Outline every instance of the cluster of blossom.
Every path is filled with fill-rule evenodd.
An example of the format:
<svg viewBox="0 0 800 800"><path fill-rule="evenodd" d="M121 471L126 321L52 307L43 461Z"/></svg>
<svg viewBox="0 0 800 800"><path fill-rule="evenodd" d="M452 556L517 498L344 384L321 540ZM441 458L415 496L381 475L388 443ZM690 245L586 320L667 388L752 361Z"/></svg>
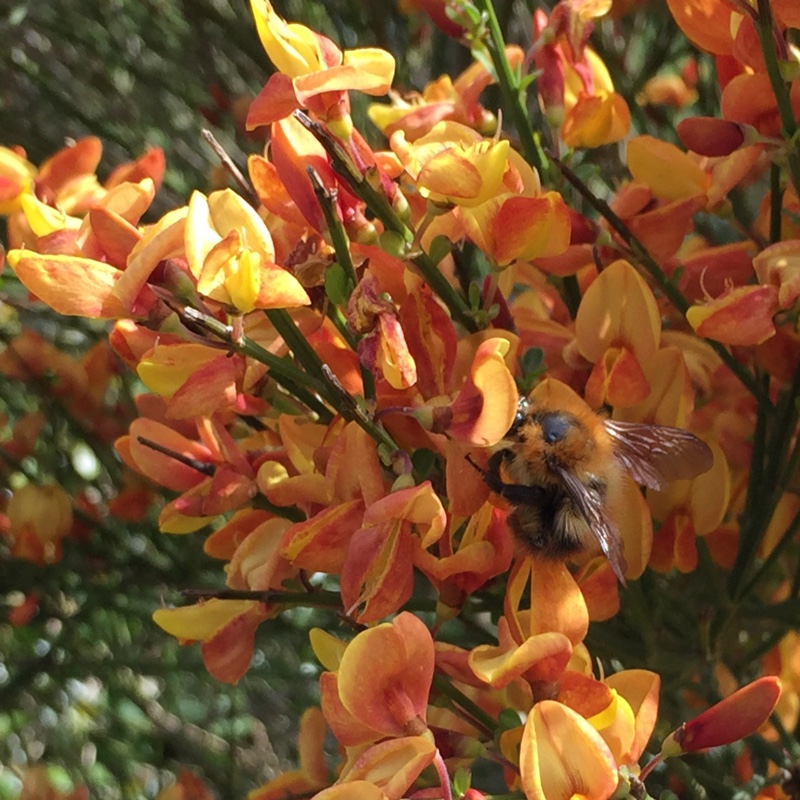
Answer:
<svg viewBox="0 0 800 800"><path fill-rule="evenodd" d="M796 3L669 2L676 20L692 42L718 56L723 119L686 119L678 131L689 152L644 134L627 140L628 180L606 201L595 198L573 170L522 130L519 153L478 99L485 86L535 69L540 102L560 148L580 150L621 141L629 134L630 113L599 56L588 45L592 17L606 14L611 3L564 0L533 19L530 52L491 40L491 4L424 4L451 34L470 38L484 56L455 80L444 76L421 94L371 106L370 117L388 138L388 150L373 151L350 118L349 92L390 93L395 61L383 49L346 50L301 24L283 22L267 0L250 0L259 36L276 70L250 107L246 127L269 133L265 154L251 156L236 191L193 192L188 204L142 226L164 168L156 150L97 183L98 140L83 139L35 169L18 149L0 149L0 209L9 215L9 264L32 295L61 313L115 321L110 346L150 391L138 399L140 416L115 445L127 466L178 495L160 512L161 531L183 535L216 523L204 550L224 562L228 595L154 613L156 623L183 642L200 642L208 671L233 683L249 669L257 626L293 605L329 603L314 575L336 577L336 602L357 633L348 642L316 629L311 642L321 665L321 709L309 709L300 724L301 767L260 789L252 797L376 798L482 796L460 773L482 755L503 764L507 788L531 799L645 797L641 781L661 759L737 740L759 728L779 702L780 681L762 677L674 732L648 767L638 767L658 717L659 675L639 668L597 676L584 641L590 622L610 619L620 610L620 585L605 558L593 557L570 564L536 557L515 544L505 520L509 511L470 462L484 463L517 415L519 386L557 398L561 407L611 407L614 419L689 428L712 448L712 469L660 492L629 491L613 513L624 543L626 578L697 568L699 536L717 565L740 578L757 560L776 568L800 526L794 479L799 350L795 322L800 283L800 156L795 121L800 111L800 80L775 79L771 65L793 57L783 34L800 23ZM765 194L760 214L741 242L713 246L694 228L697 213L727 215L729 192L787 164L786 191ZM494 643L462 648L438 639L439 630L488 585L505 589ZM786 679L778 710L786 730L797 723L796 638L786 638L765 658L765 670ZM51 518L48 530L34 518L12 520L17 556L32 557L36 536L49 553L70 525ZM565 194L570 183L602 216L589 220L541 182L544 175ZM424 576L436 598L426 615L402 610L414 594L415 575ZM326 725L342 747L342 760L332 778L321 754ZM462 246L479 250L490 269L470 286ZM770 453L753 451L753 431L772 414ZM542 353L546 375L525 367L531 350ZM786 570L774 598L798 593Z"/></svg>

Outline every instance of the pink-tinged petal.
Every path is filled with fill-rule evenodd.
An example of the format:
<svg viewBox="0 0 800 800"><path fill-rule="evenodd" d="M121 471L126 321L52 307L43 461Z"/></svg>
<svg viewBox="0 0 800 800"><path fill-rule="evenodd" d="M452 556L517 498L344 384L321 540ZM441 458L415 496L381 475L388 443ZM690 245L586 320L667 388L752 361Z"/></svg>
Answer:
<svg viewBox="0 0 800 800"><path fill-rule="evenodd" d="M469 656L469 665L475 675L482 681L497 689L503 688L523 674L530 678L529 672L535 675L537 680L555 680L565 669L572 654L572 645L567 637L559 633L552 632L531 636L520 646L509 649L502 646L481 645L472 649Z"/></svg>
<svg viewBox="0 0 800 800"><path fill-rule="evenodd" d="M395 612L412 596L414 579L413 570L414 536L399 523L386 523L360 529L351 538L340 579L342 600L345 606L358 621L364 623L374 622Z"/></svg>
<svg viewBox="0 0 800 800"><path fill-rule="evenodd" d="M600 735L585 719L569 708L555 701L543 700L534 706L525 725L520 748L520 771L523 789L527 800L574 800L579 797L583 800L608 800L616 789L618 781L617 767L610 751Z"/></svg>
<svg viewBox="0 0 800 800"><path fill-rule="evenodd" d="M340 573L344 563L349 541L355 531L360 528L363 518L363 501L353 500L323 510L310 519L293 525L287 530L282 543L282 550L284 554L293 565L311 572L318 571L336 574Z"/></svg>
<svg viewBox="0 0 800 800"><path fill-rule="evenodd" d="M666 758L689 752L696 752L718 746L735 742L757 731L760 726L765 723L776 706L782 690L781 682L777 677L767 676L756 680L735 692L690 721L685 723L663 742L662 752Z"/></svg>
<svg viewBox="0 0 800 800"><path fill-rule="evenodd" d="M243 541L260 525L273 517L272 513L260 509L246 508L236 512L226 524L216 530L205 539L203 547L204 552L211 557L229 561Z"/></svg>
<svg viewBox="0 0 800 800"><path fill-rule="evenodd" d="M778 289L771 285L737 287L704 305L693 305L686 313L687 320L698 335L729 345L759 345L775 334L775 327L772 319L778 308Z"/></svg>
<svg viewBox="0 0 800 800"><path fill-rule="evenodd" d="M753 272L755 247L752 242L737 242L732 244L701 249L677 257L672 264L665 265L669 275L675 269L678 273L675 277L682 292L689 300L698 302L708 295L714 297L720 295L732 284L736 286L747 284L752 278ZM770 280L761 280L763 284Z"/></svg>
<svg viewBox="0 0 800 800"><path fill-rule="evenodd" d="M300 107L292 80L285 74L278 72L270 76L267 82L250 106L245 124L246 130L251 131L258 127L271 124L289 116Z"/></svg>
<svg viewBox="0 0 800 800"><path fill-rule="evenodd" d="M212 454L206 447L185 437L176 431L160 423L140 418L131 423L129 437L122 437L126 442L132 461L127 463L134 469L171 490L181 492L189 490L205 480L205 476L196 470L146 445L140 439L155 441L165 448L202 463L212 463Z"/></svg>
<svg viewBox="0 0 800 800"><path fill-rule="evenodd" d="M90 210L87 216L94 242L87 241L84 247L85 252L93 247L98 248L108 262L119 269L124 269L129 254L141 238L141 234L137 228L122 217L106 208L98 207Z"/></svg>
<svg viewBox="0 0 800 800"><path fill-rule="evenodd" d="M670 202L695 197L706 193L711 183L711 177L698 165L696 161L673 145L650 136L638 136L629 141L627 147L627 159L628 167L634 179L648 186L656 197Z"/></svg>
<svg viewBox="0 0 800 800"><path fill-rule="evenodd" d="M386 495L386 487L376 443L358 424L353 422L346 425L330 451L325 472L335 497L344 499L362 498L368 507ZM358 470L352 469L354 463L360 465Z"/></svg>
<svg viewBox="0 0 800 800"><path fill-rule="evenodd" d="M482 342L475 352L469 375L451 404L452 418L447 428L448 434L458 440L478 447L493 446L507 433L516 414L519 397L515 382L504 359L510 348L509 340L501 338L491 338Z"/></svg>
<svg viewBox="0 0 800 800"><path fill-rule="evenodd" d="M675 255L691 228L694 215L706 205L706 195L678 200L659 206L654 210L642 213L625 220L632 233L642 242L656 260L663 261Z"/></svg>
<svg viewBox="0 0 800 800"><path fill-rule="evenodd" d="M732 78L724 88L720 102L723 117L753 127L763 136L780 136L781 122L774 96L771 92L770 79L766 72L752 74L744 72Z"/></svg>
<svg viewBox="0 0 800 800"><path fill-rule="evenodd" d="M184 251L184 231L188 210L185 206L169 212L156 223L146 229L142 237L129 255L127 267L115 287L114 293L126 309L132 309L139 295L156 266L163 260L182 255Z"/></svg>
<svg viewBox="0 0 800 800"><path fill-rule="evenodd" d="M124 184L141 184L148 181L152 183L153 193L157 192L161 186L166 166L166 159L163 149L159 147L149 147L134 161L124 163L114 168L104 183L106 188L112 191Z"/></svg>
<svg viewBox="0 0 800 800"><path fill-rule="evenodd" d="M153 621L166 632L182 641L204 641L214 636L216 632L235 618L249 612L258 604L254 601L226 600L213 599L185 607L170 609L158 609L153 614Z"/></svg>
<svg viewBox="0 0 800 800"><path fill-rule="evenodd" d="M447 522L447 516L440 500L428 480L417 486L392 492L370 506L365 513L364 526L377 525L383 522L401 521L413 525L416 533L422 541L422 546L426 548L437 542L444 532Z"/></svg>
<svg viewBox="0 0 800 800"><path fill-rule="evenodd" d="M337 674L330 672L323 672L320 676L319 682L321 706L324 716L336 739L343 747L350 747L376 741L384 736L382 732L374 729L350 712L341 702L338 687L339 682Z"/></svg>
<svg viewBox="0 0 800 800"><path fill-rule="evenodd" d="M102 156L102 144L99 138L91 136L83 138L60 150L41 165L37 178L38 182L47 186L52 192L57 193L78 176L94 174Z"/></svg>
<svg viewBox="0 0 800 800"><path fill-rule="evenodd" d="M201 650L206 668L213 677L225 683L236 684L249 667L253 652L255 632L260 622L269 616L265 605L254 602L252 608L245 613L234 617L211 637L202 643Z"/></svg>
<svg viewBox="0 0 800 800"><path fill-rule="evenodd" d="M280 545L283 534L290 523L286 519L274 518L266 521L253 530L236 550L231 558L226 583L232 589L266 590L280 587L283 580L289 577L291 572L285 559L280 555Z"/></svg>
<svg viewBox="0 0 800 800"><path fill-rule="evenodd" d="M728 155L741 146L745 140L745 127L736 122L714 117L692 117L681 120L677 126L677 133L681 142L687 149L704 156L717 157Z"/></svg>
<svg viewBox="0 0 800 800"><path fill-rule="evenodd" d="M237 396L237 381L241 380L244 365L241 361L223 354L199 366L175 392L170 399L168 405L168 414L170 418L181 419L202 416L210 416L219 411L229 409L234 406Z"/></svg>
<svg viewBox="0 0 800 800"><path fill-rule="evenodd" d="M281 181L309 225L318 231L327 231L327 226L306 169L313 167L319 175L324 186L330 190L338 185L323 146L298 122L290 116L273 124L272 129L271 158Z"/></svg>
<svg viewBox="0 0 800 800"><path fill-rule="evenodd" d="M26 288L61 314L103 319L115 319L127 315L127 310L115 295L115 287L123 273L111 265L88 259L69 256L43 255L27 250L10 250L7 255L8 262Z"/></svg>
<svg viewBox="0 0 800 800"><path fill-rule="evenodd" d="M651 388L646 376L636 356L626 347L609 349L601 359L597 361L587 382L585 392L587 402L594 407L599 407L604 404L624 408L642 403L648 398Z"/></svg>
<svg viewBox="0 0 800 800"><path fill-rule="evenodd" d="M192 343L164 344L157 341L151 352L142 356L137 367L137 375L152 391L164 397L172 397L195 371L218 359L220 355L218 350L205 345Z"/></svg>
<svg viewBox="0 0 800 800"><path fill-rule="evenodd" d="M625 763L631 764L637 762L646 747L654 729L657 718L661 680L658 674L647 670L632 669L619 672L606 678L604 682L628 702L635 716L635 730L633 742L624 758Z"/></svg>
<svg viewBox="0 0 800 800"><path fill-rule="evenodd" d="M339 671L339 695L344 706L357 718L388 736L418 735L426 730L425 717L433 674L435 654L430 632L423 622L411 613L403 612L391 623L385 623L359 633L349 644L342 658ZM380 659L375 658L376 653L382 654Z"/></svg>
<svg viewBox="0 0 800 800"><path fill-rule="evenodd" d="M411 736L391 739L371 746L345 765L338 780L345 783L352 781L367 780L378 787L391 800L400 800L425 768L432 763L436 753L436 746L430 737L419 736Z"/></svg>
<svg viewBox="0 0 800 800"><path fill-rule="evenodd" d="M408 293L399 310L399 317L404 333L409 352L414 360L417 376L416 386L423 398L428 399L446 394L449 388L456 357L458 343L455 329L449 315L431 295L429 291L422 290ZM395 265L393 272L400 273L404 272ZM396 297L396 291L390 291L391 296Z"/></svg>
<svg viewBox="0 0 800 800"><path fill-rule="evenodd" d="M554 256L564 252L570 242L570 216L562 197L557 192L549 192L539 197L529 197L504 195L492 198L477 207L462 209L460 213L468 236L500 265L506 265L515 260L529 260L533 258Z"/></svg>

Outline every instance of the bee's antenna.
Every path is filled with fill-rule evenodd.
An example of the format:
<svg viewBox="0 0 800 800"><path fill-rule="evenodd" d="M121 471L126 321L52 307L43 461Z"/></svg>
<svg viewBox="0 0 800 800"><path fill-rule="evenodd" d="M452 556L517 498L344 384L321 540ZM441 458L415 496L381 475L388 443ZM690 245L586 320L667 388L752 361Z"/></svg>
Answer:
<svg viewBox="0 0 800 800"><path fill-rule="evenodd" d="M485 476L485 470L478 465L474 460L470 454L465 454L465 458L470 465L478 472L483 476Z"/></svg>

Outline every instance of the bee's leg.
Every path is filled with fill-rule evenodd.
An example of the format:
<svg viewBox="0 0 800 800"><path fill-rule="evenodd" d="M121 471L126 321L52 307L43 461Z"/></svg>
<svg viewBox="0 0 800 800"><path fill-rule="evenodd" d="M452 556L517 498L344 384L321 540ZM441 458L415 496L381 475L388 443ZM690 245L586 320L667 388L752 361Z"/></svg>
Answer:
<svg viewBox="0 0 800 800"><path fill-rule="evenodd" d="M485 482L491 491L501 496L512 505L522 505L539 506L545 501L546 493L543 487L504 483L500 477L499 467L507 451L498 451L490 457L487 470L482 470L472 459L469 455L466 457L468 461L482 476Z"/></svg>
<svg viewBox="0 0 800 800"><path fill-rule="evenodd" d="M530 485L510 484L504 483L498 479L497 485L487 482L490 489L500 495L512 505L524 505L540 507L546 503L548 495L547 491L543 487Z"/></svg>

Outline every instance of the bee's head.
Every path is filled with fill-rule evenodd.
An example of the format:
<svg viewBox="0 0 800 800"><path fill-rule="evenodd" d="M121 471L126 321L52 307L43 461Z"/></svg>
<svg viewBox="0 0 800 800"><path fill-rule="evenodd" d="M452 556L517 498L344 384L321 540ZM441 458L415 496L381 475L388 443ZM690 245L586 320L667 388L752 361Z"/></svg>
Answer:
<svg viewBox="0 0 800 800"><path fill-rule="evenodd" d="M572 416L561 412L545 412L536 416L535 419L541 427L542 436L546 444L551 445L555 444L564 440L569 432L575 426L575 421Z"/></svg>
<svg viewBox="0 0 800 800"><path fill-rule="evenodd" d="M585 456L586 450L590 442L584 427L578 419L569 412L558 410L541 410L533 413L530 417L540 442L542 457L548 462L552 461L564 465L571 465Z"/></svg>

